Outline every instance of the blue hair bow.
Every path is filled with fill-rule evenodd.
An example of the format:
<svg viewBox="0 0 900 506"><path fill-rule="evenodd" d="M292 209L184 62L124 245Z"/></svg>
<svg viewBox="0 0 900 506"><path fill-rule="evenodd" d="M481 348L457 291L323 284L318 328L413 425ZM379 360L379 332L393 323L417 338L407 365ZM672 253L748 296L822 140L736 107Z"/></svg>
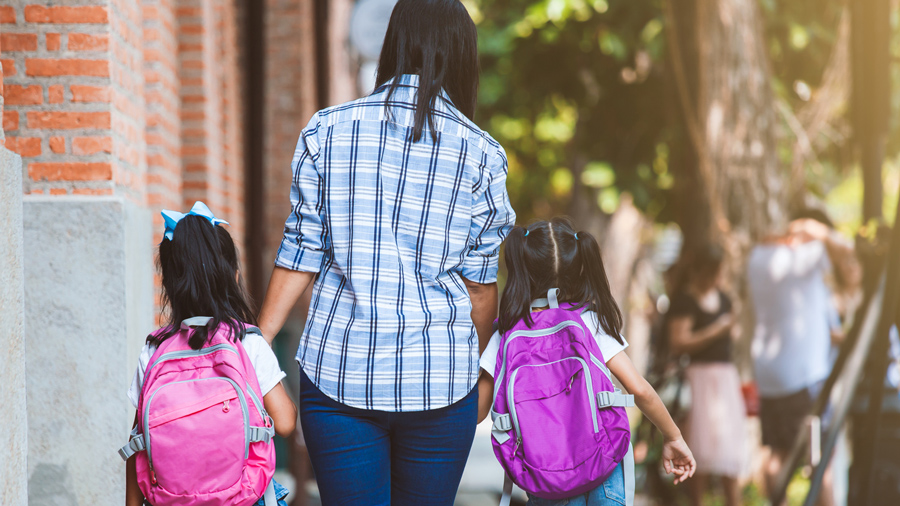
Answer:
<svg viewBox="0 0 900 506"><path fill-rule="evenodd" d="M227 221L216 218L206 204L198 200L187 214L176 211L168 210L162 210L161 214L165 222L165 230L164 237L172 241L174 230L178 223L186 216L193 215L200 216L207 219L214 226L221 224L228 225Z"/></svg>

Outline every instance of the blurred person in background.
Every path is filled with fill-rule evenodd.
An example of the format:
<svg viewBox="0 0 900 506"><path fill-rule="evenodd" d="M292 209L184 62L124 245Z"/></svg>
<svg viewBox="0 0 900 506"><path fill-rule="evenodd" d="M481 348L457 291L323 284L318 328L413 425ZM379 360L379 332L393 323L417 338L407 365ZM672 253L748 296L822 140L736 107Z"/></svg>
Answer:
<svg viewBox="0 0 900 506"><path fill-rule="evenodd" d="M770 493L798 434L807 427L806 421L824 382L830 371L834 306L826 279L833 280L835 291L852 291L859 282L860 270L850 243L836 233L831 222L823 211L807 208L794 215L785 233L767 237L751 251L747 268L749 288L755 315L753 339L751 351L761 401L760 412L763 444L772 450L764 471ZM817 504L830 506L835 503L830 469L825 475L824 488Z"/></svg>
<svg viewBox="0 0 900 506"><path fill-rule="evenodd" d="M719 476L723 486L726 506L737 506L740 502L739 477L748 460L746 440L746 416L738 371L733 361L732 331L736 321L731 300L720 288L725 254L719 245L708 244L698 250L687 266L684 283L671 297L671 306L667 315L668 334L672 353L687 354L691 359L686 374L692 395L685 438L692 449L698 464L698 473L691 483L692 505L701 506L711 476Z"/></svg>

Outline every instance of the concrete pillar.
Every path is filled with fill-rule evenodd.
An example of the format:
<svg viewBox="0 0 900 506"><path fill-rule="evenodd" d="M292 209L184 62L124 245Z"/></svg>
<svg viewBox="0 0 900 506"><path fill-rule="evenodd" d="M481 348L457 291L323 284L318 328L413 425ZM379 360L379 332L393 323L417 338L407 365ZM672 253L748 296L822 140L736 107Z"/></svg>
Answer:
<svg viewBox="0 0 900 506"><path fill-rule="evenodd" d="M153 327L151 218L148 211L123 197L25 196L24 205L25 298L28 424L28 505L112 505L124 502L125 467L115 450L125 442L134 414L125 396L143 340Z"/></svg>
<svg viewBox="0 0 900 506"><path fill-rule="evenodd" d="M22 177L21 158L0 145L0 330L0 346L4 351L4 357L0 362L0 425L0 472L3 484L0 488L0 505L25 505L27 498L27 472L26 468L27 444L26 376L25 367L23 246L22 241ZM2 110L2 97L0 97L0 110ZM0 141L4 134L0 131Z"/></svg>

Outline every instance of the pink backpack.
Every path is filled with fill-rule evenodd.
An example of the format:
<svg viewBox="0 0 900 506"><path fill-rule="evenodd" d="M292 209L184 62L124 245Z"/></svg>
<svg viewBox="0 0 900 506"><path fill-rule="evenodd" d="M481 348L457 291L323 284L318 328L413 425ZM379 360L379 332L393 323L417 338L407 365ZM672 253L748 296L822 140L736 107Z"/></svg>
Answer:
<svg viewBox="0 0 900 506"><path fill-rule="evenodd" d="M548 499L563 499L583 494L600 486L623 461L627 505L633 501L634 481L629 422L624 407L634 405L633 397L621 393L615 386L593 334L581 317L582 310L570 304L558 304L556 289L550 289L547 299L534 300L532 307L550 307L543 311L530 313L534 324L529 327L523 319L502 336L496 364L493 407L491 411L493 451L508 475L501 504L508 505L512 482L537 497Z"/></svg>
<svg viewBox="0 0 900 506"><path fill-rule="evenodd" d="M129 444L118 451L124 460L135 454L138 483L147 501L154 506L202 506L251 505L265 495L267 504L274 505L271 483L275 467L274 430L272 421L265 411L256 374L242 343L231 339L232 330L224 324L214 331L210 330L210 338L202 349L193 351L187 343L193 327L207 325L212 318L196 317L183 321L181 331L162 342L147 366L138 407L138 422ZM245 333L260 333L255 327L245 326Z"/></svg>

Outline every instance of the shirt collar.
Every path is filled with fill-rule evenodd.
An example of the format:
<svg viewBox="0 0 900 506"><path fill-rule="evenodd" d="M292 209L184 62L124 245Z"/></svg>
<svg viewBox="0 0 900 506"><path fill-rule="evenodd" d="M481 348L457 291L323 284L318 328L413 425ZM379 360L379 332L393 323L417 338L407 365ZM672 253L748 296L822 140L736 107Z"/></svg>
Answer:
<svg viewBox="0 0 900 506"><path fill-rule="evenodd" d="M411 91L413 89L418 89L420 77L418 74L402 74L398 81L398 89L407 89ZM372 94L375 95L386 91L396 78L392 78L374 90ZM440 97L448 104L455 108L455 106L444 88L441 88L440 93ZM412 97L414 93L410 93L410 97Z"/></svg>

